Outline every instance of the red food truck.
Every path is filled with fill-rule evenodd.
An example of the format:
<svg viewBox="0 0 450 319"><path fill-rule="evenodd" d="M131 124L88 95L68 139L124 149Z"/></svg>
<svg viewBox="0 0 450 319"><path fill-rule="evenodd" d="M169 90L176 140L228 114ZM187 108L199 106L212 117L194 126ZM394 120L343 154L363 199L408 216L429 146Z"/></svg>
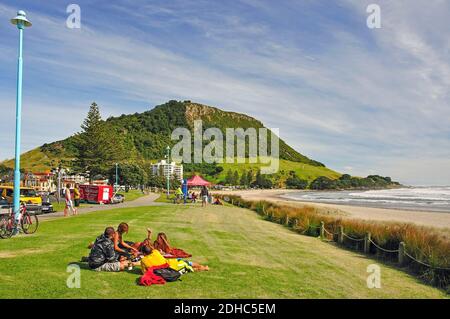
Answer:
<svg viewBox="0 0 450 319"><path fill-rule="evenodd" d="M113 187L109 185L80 185L80 196L81 200L89 203L104 204L110 203L113 195Z"/></svg>

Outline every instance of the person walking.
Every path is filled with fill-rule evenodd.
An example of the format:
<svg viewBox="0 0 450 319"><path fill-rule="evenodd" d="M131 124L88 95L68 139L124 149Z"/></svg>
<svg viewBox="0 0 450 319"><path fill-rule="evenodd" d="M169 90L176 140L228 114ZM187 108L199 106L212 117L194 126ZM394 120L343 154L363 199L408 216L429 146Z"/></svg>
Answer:
<svg viewBox="0 0 450 319"><path fill-rule="evenodd" d="M75 209L77 209L80 205L80 194L79 185L80 184L76 183L74 189L74 197L73 195L74 199Z"/></svg>
<svg viewBox="0 0 450 319"><path fill-rule="evenodd" d="M177 204L179 204L181 199L183 198L183 194L184 195L182 190L181 187L178 187L175 193L176 197L175 201L176 201Z"/></svg>
<svg viewBox="0 0 450 319"><path fill-rule="evenodd" d="M67 217L68 215L69 210L71 210L73 215L77 215L77 212L73 205L71 193L70 188L70 184L66 184L65 193L65 202L64 217Z"/></svg>
<svg viewBox="0 0 450 319"><path fill-rule="evenodd" d="M203 207L207 206L209 194L209 192L206 186L202 186L202 188L200 194L202 201L202 207Z"/></svg>

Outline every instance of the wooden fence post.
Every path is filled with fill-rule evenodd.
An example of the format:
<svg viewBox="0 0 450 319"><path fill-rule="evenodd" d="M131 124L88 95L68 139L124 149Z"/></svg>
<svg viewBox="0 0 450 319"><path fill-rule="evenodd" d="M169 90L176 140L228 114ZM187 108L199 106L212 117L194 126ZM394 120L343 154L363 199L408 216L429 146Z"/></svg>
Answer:
<svg viewBox="0 0 450 319"><path fill-rule="evenodd" d="M339 244L343 244L344 240L344 229L342 225L339 225L338 230L338 242Z"/></svg>
<svg viewBox="0 0 450 319"><path fill-rule="evenodd" d="M398 259L399 266L403 266L405 263L405 244L404 242L400 242L399 244L399 248Z"/></svg>
<svg viewBox="0 0 450 319"><path fill-rule="evenodd" d="M367 232L365 236L364 245L364 251L365 253L369 253L370 251L370 247L371 233L369 232Z"/></svg>
<svg viewBox="0 0 450 319"><path fill-rule="evenodd" d="M325 235L325 228L324 223L322 220L320 223L320 238L323 239L324 239Z"/></svg>

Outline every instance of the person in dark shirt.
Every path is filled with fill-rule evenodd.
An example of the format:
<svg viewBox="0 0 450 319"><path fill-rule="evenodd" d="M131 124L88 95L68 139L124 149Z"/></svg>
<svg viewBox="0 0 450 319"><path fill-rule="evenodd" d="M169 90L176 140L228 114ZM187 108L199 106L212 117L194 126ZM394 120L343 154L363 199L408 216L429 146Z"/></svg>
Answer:
<svg viewBox="0 0 450 319"><path fill-rule="evenodd" d="M201 193L200 191L200 196L202 200L202 207L207 206L209 194L209 192L206 186L202 186Z"/></svg>
<svg viewBox="0 0 450 319"><path fill-rule="evenodd" d="M113 239L115 235L115 231L113 227L107 227L102 235L98 237L93 245L90 253L88 259L88 263L90 268L96 271L103 271L116 272L123 271L127 265L129 261L117 261L117 257L115 252Z"/></svg>

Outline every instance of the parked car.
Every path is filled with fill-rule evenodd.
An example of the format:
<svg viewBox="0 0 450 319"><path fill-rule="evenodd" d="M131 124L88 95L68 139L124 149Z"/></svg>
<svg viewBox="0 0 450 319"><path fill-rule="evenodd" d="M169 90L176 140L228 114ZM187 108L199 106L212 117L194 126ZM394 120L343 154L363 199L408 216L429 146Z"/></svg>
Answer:
<svg viewBox="0 0 450 319"><path fill-rule="evenodd" d="M120 194L115 194L111 199L111 204L114 204L123 203L125 198L124 195Z"/></svg>
<svg viewBox="0 0 450 319"><path fill-rule="evenodd" d="M25 203L28 205L41 205L42 203L42 199L36 192L33 188L24 187L20 187L20 201ZM9 204L12 204L13 200L13 194L14 190L13 186L7 186L4 185L0 186L0 196L5 197Z"/></svg>
<svg viewBox="0 0 450 319"><path fill-rule="evenodd" d="M10 206L6 198L0 196L0 215L9 213L9 208Z"/></svg>
<svg viewBox="0 0 450 319"><path fill-rule="evenodd" d="M55 211L54 210L53 205L49 202L43 202L41 208L41 213L43 214L47 213L51 213Z"/></svg>

